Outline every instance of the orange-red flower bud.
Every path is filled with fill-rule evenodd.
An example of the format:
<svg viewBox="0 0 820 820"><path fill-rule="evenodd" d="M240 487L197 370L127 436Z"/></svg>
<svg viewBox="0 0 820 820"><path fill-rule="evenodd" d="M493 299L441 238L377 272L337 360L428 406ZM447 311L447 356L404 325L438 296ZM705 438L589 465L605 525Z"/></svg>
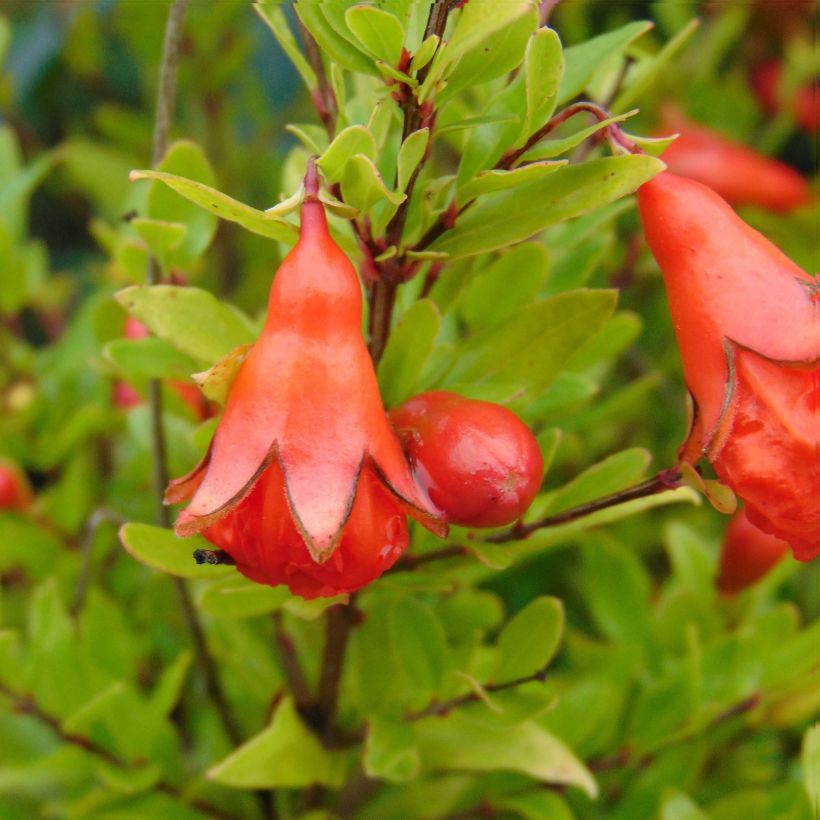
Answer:
<svg viewBox="0 0 820 820"><path fill-rule="evenodd" d="M427 491L433 503L444 512L450 522L471 527L496 527L512 523L526 512L536 495L541 484L543 472L543 459L535 437L522 421L508 409L493 403L469 399L447 391L430 391L413 397L390 414L418 481Z"/></svg>
<svg viewBox="0 0 820 820"><path fill-rule="evenodd" d="M232 556L241 572L254 580L272 585L286 584L306 598L354 590L380 574L397 559L407 544L406 513L440 535L447 533L441 515L416 485L382 405L373 366L361 334L362 294L354 268L328 232L324 211L315 194L315 170L308 172L299 241L280 267L271 288L266 325L235 377L223 415L205 459L191 473L170 483L165 497L169 504L191 499L178 518L175 529L180 537L199 532Z"/></svg>
<svg viewBox="0 0 820 820"><path fill-rule="evenodd" d="M762 155L752 149L685 118L675 109L666 108L663 114L664 133L677 132L681 135L664 151L662 157L670 172L691 178L709 186L733 206L753 205L776 211L787 211L807 203L810 199L809 187L805 179L794 169L782 162Z"/></svg>
<svg viewBox="0 0 820 820"><path fill-rule="evenodd" d="M734 594L754 584L761 579L781 560L789 553L789 545L785 541L762 531L748 520L745 509L741 509L733 517L726 530L722 547L717 585L718 590L724 594Z"/></svg>
<svg viewBox="0 0 820 820"><path fill-rule="evenodd" d="M807 560L820 553L820 322L818 318L818 282L792 262L762 235L744 223L724 200L703 184L664 172L640 188L638 196L642 220L649 245L663 273L687 385L696 406L693 426L679 456L683 462L694 463L703 455L712 462L719 477L745 500L749 519L761 529L789 541L798 559Z"/></svg>
<svg viewBox="0 0 820 820"><path fill-rule="evenodd" d="M30 486L22 470L14 464L6 460L0 460L0 510L12 510L19 511L24 509L31 503L33 496Z"/></svg>

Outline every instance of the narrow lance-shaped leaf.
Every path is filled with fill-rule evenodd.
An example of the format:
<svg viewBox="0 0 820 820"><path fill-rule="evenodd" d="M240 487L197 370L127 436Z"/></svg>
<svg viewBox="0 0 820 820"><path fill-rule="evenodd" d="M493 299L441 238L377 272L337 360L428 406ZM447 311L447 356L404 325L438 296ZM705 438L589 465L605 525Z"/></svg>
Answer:
<svg viewBox="0 0 820 820"><path fill-rule="evenodd" d="M550 225L587 212L635 191L638 187L664 169L663 163L652 157L636 155L603 158L560 168L541 179L515 189L487 195L481 199L458 220L456 226L433 242L429 249L446 253L455 258L491 251L533 236Z"/></svg>
<svg viewBox="0 0 820 820"><path fill-rule="evenodd" d="M137 170L131 172L129 178L133 181L144 179L159 180L191 201L222 218L240 225L251 232L290 244L294 244L299 235L296 227L280 219L272 219L263 212L236 200L217 190L198 182L158 171Z"/></svg>

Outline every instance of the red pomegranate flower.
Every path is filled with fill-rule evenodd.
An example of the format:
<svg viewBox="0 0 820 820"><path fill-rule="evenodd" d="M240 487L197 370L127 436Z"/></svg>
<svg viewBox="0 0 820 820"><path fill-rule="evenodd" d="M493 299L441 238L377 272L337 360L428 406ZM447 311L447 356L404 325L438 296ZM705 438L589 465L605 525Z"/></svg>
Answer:
<svg viewBox="0 0 820 820"><path fill-rule="evenodd" d="M418 488L383 408L371 359L361 336L362 299L359 281L351 263L329 235L324 210L317 197L318 179L312 163L306 178L300 240L279 268L271 289L266 323L261 335L236 374L223 415L205 459L189 474L170 483L165 498L171 504L191 499L174 526L180 537L199 532L234 558L240 572L260 583L288 585L293 592L308 598L355 590L378 576L398 558L408 543L405 513L440 535L447 533L439 512Z"/></svg>
<svg viewBox="0 0 820 820"><path fill-rule="evenodd" d="M663 173L639 189L639 204L647 240L663 273L686 381L695 405L694 423L680 454L681 461L693 464L703 455L714 465L717 475L745 501L749 520L756 526L789 542L797 559L807 560L820 554L820 288L817 279L804 272L759 233L744 223L717 193L695 181Z"/></svg>
<svg viewBox="0 0 820 820"><path fill-rule="evenodd" d="M662 158L672 173L691 178L707 185L734 206L752 205L776 211L787 211L808 203L810 199L809 187L805 179L794 169L782 162L765 156L706 127L689 121L675 108L666 107L663 112L662 123L665 133L677 132L681 135L664 151Z"/></svg>
<svg viewBox="0 0 820 820"><path fill-rule="evenodd" d="M741 509L733 517L726 530L721 553L719 575L717 581L717 588L722 594L732 595L757 583L778 563L789 553L789 545L783 540L764 532L749 521L745 509Z"/></svg>

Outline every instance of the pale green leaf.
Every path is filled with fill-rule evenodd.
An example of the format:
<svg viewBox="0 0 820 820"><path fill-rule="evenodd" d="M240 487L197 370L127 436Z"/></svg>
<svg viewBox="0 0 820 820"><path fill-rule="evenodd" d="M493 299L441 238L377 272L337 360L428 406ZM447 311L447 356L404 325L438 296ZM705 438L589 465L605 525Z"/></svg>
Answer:
<svg viewBox="0 0 820 820"><path fill-rule="evenodd" d="M251 348L252 344L245 344L237 347L225 356L220 359L207 371L191 374L193 379L199 386L205 396L210 400L223 405L226 403L229 391L234 379Z"/></svg>
<svg viewBox="0 0 820 820"><path fill-rule="evenodd" d="M561 640L564 624L564 609L559 599L545 596L535 599L519 612L504 626L497 641L498 659L492 678L492 683L503 683L532 675L546 667L553 657Z"/></svg>
<svg viewBox="0 0 820 820"><path fill-rule="evenodd" d="M205 613L216 618L247 618L276 611L292 597L286 586L273 587L253 582L236 572L227 577L215 582L204 589L198 600L198 606Z"/></svg>
<svg viewBox="0 0 820 820"><path fill-rule="evenodd" d="M565 165L565 160L554 162L534 162L512 170L491 169L481 172L458 189L458 201L462 204L466 203L481 195L518 188L529 183L536 182Z"/></svg>
<svg viewBox="0 0 820 820"><path fill-rule="evenodd" d="M365 49L376 58L385 62L391 66L396 66L399 62L404 41L404 31L401 23L393 14L372 6L354 6L346 10L345 19L348 27Z"/></svg>
<svg viewBox="0 0 820 820"><path fill-rule="evenodd" d="M414 598L406 597L394 602L387 614L392 644L396 653L399 668L408 682L417 692L433 696L440 687L449 664L449 653L443 628L431 609Z"/></svg>
<svg viewBox="0 0 820 820"><path fill-rule="evenodd" d="M309 91L317 87L317 76L302 52L291 30L281 3L277 0L261 0L253 4L255 10L269 27L280 46L287 55L300 75Z"/></svg>
<svg viewBox="0 0 820 820"><path fill-rule="evenodd" d="M560 40L556 32L547 26L537 30L528 43L524 66L525 76L526 110L519 144L523 144L529 136L539 129L552 115L563 72L563 57Z"/></svg>
<svg viewBox="0 0 820 820"><path fill-rule="evenodd" d="M207 210L192 202L183 194L155 180L149 188L147 203L147 217L161 222L180 223L186 227L179 247L169 247L175 253L168 258L175 264L186 266L207 248L215 233L217 225L217 214L212 210ZM156 170L212 188L215 184L214 173L201 147L195 143L187 140L179 140L171 145Z"/></svg>
<svg viewBox="0 0 820 820"><path fill-rule="evenodd" d="M199 182L159 171L137 170L130 173L129 178L133 181L144 179L159 180L187 199L219 217L238 224L254 233L290 244L295 243L299 233L294 226L282 220L266 217L264 212L233 199L225 194Z"/></svg>
<svg viewBox="0 0 820 820"><path fill-rule="evenodd" d="M178 379L187 380L197 368L195 360L176 349L168 343L156 337L147 337L142 339L117 339L106 344L104 348L104 356L115 365L126 379Z"/></svg>
<svg viewBox="0 0 820 820"><path fill-rule="evenodd" d="M422 159L427 149L429 138L429 128L424 128L413 132L408 137L402 144L397 158L398 178L398 190L402 192L406 190L409 181Z"/></svg>
<svg viewBox="0 0 820 820"><path fill-rule="evenodd" d="M564 49L565 70L558 97L559 105L575 97L582 92L603 60L623 50L636 39L651 29L653 24L647 21L635 21L615 30L597 36L583 43Z"/></svg>
<svg viewBox="0 0 820 820"><path fill-rule="evenodd" d="M452 259L494 250L531 237L550 225L580 215L631 193L662 170L665 166L658 160L648 156L630 155L604 158L558 168L544 178L512 190L486 195L458 219L455 228L446 232L431 244L430 250L449 253Z"/></svg>
<svg viewBox="0 0 820 820"><path fill-rule="evenodd" d="M376 70L371 58L353 44L352 39L343 35L347 25L336 26L328 19L327 12L333 10L326 8L331 4L316 2L312 0L300 0L293 5L296 13L304 25L316 40L322 51L343 69L366 74L375 74ZM340 3L340 12L344 13L344 5Z"/></svg>
<svg viewBox="0 0 820 820"><path fill-rule="evenodd" d="M208 778L227 786L242 789L303 788L316 784L338 788L343 782L346 767L344 755L326 750L317 736L303 724L291 699L287 696L278 704L271 723L268 727L235 750L226 758L208 771Z"/></svg>
<svg viewBox="0 0 820 820"><path fill-rule="evenodd" d="M406 723L398 719L384 716L376 716L369 719L363 764L365 772L369 777L400 783L413 779L418 775L420 768L420 755L411 727Z"/></svg>
<svg viewBox="0 0 820 820"><path fill-rule="evenodd" d="M378 202L385 201L395 209L407 197L402 193L394 193L387 188L374 162L368 157L362 154L356 154L347 161L341 185L344 201L362 212L366 211Z"/></svg>
<svg viewBox="0 0 820 820"><path fill-rule="evenodd" d="M419 380L432 350L441 325L441 318L435 303L428 299L423 299L416 302L404 315L400 323L391 334L378 368L379 383L382 397L386 406L393 407L401 403L419 390Z"/></svg>
<svg viewBox="0 0 820 820"><path fill-rule="evenodd" d="M511 726L497 726L469 717L463 709L454 711L444 717L427 718L416 723L416 733L420 748L423 768L432 771L440 770L482 772L510 771L526 774L541 782L558 785L577 786L593 799L599 790L593 776L571 751L557 738L535 723L526 722Z"/></svg>
<svg viewBox="0 0 820 820"><path fill-rule="evenodd" d="M225 565L197 564L192 553L198 549L213 549L213 545L200 536L195 536L183 539L178 537L170 530L150 525L132 522L124 525L120 530L119 536L124 547L136 560L152 568L180 578L197 579L214 579L228 575L236 575L235 567Z"/></svg>
<svg viewBox="0 0 820 820"><path fill-rule="evenodd" d="M347 164L354 155L362 154L372 159L376 157L376 142L371 132L364 125L353 125L339 132L325 151L317 160L317 164L321 169L329 182L334 183L342 179Z"/></svg>
<svg viewBox="0 0 820 820"><path fill-rule="evenodd" d="M215 298L211 293L197 288L166 285L150 286L132 286L116 293L117 301L130 313L146 325L155 335L171 344L178 350L199 361L210 363L217 361L237 347L252 342L254 338L254 330L250 321Z"/></svg>

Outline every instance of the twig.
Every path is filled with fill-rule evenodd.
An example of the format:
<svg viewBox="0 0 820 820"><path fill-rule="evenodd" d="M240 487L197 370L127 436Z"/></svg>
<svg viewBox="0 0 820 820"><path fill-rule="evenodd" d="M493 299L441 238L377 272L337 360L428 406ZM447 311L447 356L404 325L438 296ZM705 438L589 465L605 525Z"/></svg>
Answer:
<svg viewBox="0 0 820 820"><path fill-rule="evenodd" d="M480 539L486 543L504 543L525 539L538 530L561 525L587 516L604 509L679 487L680 474L673 470L665 470L648 480L636 485L589 502L584 503L525 525L520 523L508 529ZM468 555L471 551L468 545L450 545L439 549L416 556L410 555L402 558L389 572L411 571L425 564Z"/></svg>
<svg viewBox="0 0 820 820"><path fill-rule="evenodd" d="M124 519L117 512L104 508L95 509L87 520L81 546L81 566L75 588L74 596L71 607L71 613L76 616L82 609L84 605L91 570L93 546L96 535L100 527L107 522L117 525L124 523Z"/></svg>
<svg viewBox="0 0 820 820"><path fill-rule="evenodd" d="M502 543L524 539L540 529L556 526L570 522L607 508L676 488L679 486L680 474L673 470L663 470L653 477L639 484L566 510L525 525L520 523L507 530L482 539L488 543Z"/></svg>
<svg viewBox="0 0 820 820"><path fill-rule="evenodd" d="M314 105L330 139L334 138L338 111L337 99L327 78L320 48L311 33L304 25L297 15L296 22L304 46L306 57L317 78L318 87L310 92Z"/></svg>
<svg viewBox="0 0 820 820"><path fill-rule="evenodd" d="M431 716L441 716L445 715L455 708L483 700L482 695L475 691L440 703L433 703L421 710L406 714L404 720L413 722ZM506 682L495 684L489 683L481 687L484 693L490 694L518 687L531 682L544 682L547 675L548 665L529 675L523 676Z"/></svg>
<svg viewBox="0 0 820 820"><path fill-rule="evenodd" d="M389 335L392 316L398 285L407 277L408 269L404 256L392 259L380 266L380 274L371 291L371 304L369 328L369 350L374 363L378 363L383 353ZM425 163L423 156L407 183L405 197L387 226L385 246L400 246L415 185ZM404 114L402 143L413 133L423 127L431 126L435 119L435 110L428 102L420 106L414 93L408 93L402 106ZM449 13L453 7L452 0L435 0L431 3L423 39L436 35L440 41L444 34ZM430 63L417 72L417 78L421 84L427 75Z"/></svg>
<svg viewBox="0 0 820 820"><path fill-rule="evenodd" d="M523 146L517 149L513 149L504 154L494 166L494 170L512 170L520 158L544 138L573 116L581 112L592 113L600 122L608 119L610 115L603 107L591 102L579 102L569 106L554 116L544 125L530 136ZM420 251L427 249L438 237L455 225L458 219L477 200L473 199L459 206L455 203L440 215L438 219L414 245L413 250ZM641 149L625 136L619 127L613 123L606 128L606 134L612 143L631 153L642 153Z"/></svg>
<svg viewBox="0 0 820 820"><path fill-rule="evenodd" d="M350 631L355 622L356 615L355 604L355 596L351 595L349 604L337 604L326 611L325 638L321 670L316 701L317 703L321 733L326 741L332 739L334 724L338 702L340 683Z"/></svg>
<svg viewBox="0 0 820 820"><path fill-rule="evenodd" d="M167 16L160 67L160 75L152 144L152 163L155 167L165 155L176 94L176 72L184 18L190 0L174 0ZM215 663L208 649L205 634L184 579L174 578L174 585L186 625L192 641L196 662L204 681L207 695L215 707L225 734L233 746L240 745L242 737L219 680ZM163 501L164 491L168 481L166 442L162 421L162 405L161 380L153 379L147 384L151 422L154 490L156 501L156 521L165 528L170 524L169 512ZM269 793L256 792L261 811L265 818L273 818L275 814ZM157 261L152 258L149 263L147 284L157 284L161 278Z"/></svg>
<svg viewBox="0 0 820 820"><path fill-rule="evenodd" d="M13 710L21 714L30 715L47 727L63 742L80 748L111 765L130 770L143 764L139 761L129 761L120 757L88 737L66 731L58 718L42 710L32 698L18 694L0 682L0 694L10 701ZM153 785L154 789L178 799L217 820L237 820L237 816L229 813L203 800L189 798L185 791L166 781L161 780Z"/></svg>
<svg viewBox="0 0 820 820"><path fill-rule="evenodd" d="M273 613L274 634L283 670L289 689L293 696L296 705L299 710L310 709L313 701L306 678L296 653L293 641L285 630L281 612L277 611Z"/></svg>

